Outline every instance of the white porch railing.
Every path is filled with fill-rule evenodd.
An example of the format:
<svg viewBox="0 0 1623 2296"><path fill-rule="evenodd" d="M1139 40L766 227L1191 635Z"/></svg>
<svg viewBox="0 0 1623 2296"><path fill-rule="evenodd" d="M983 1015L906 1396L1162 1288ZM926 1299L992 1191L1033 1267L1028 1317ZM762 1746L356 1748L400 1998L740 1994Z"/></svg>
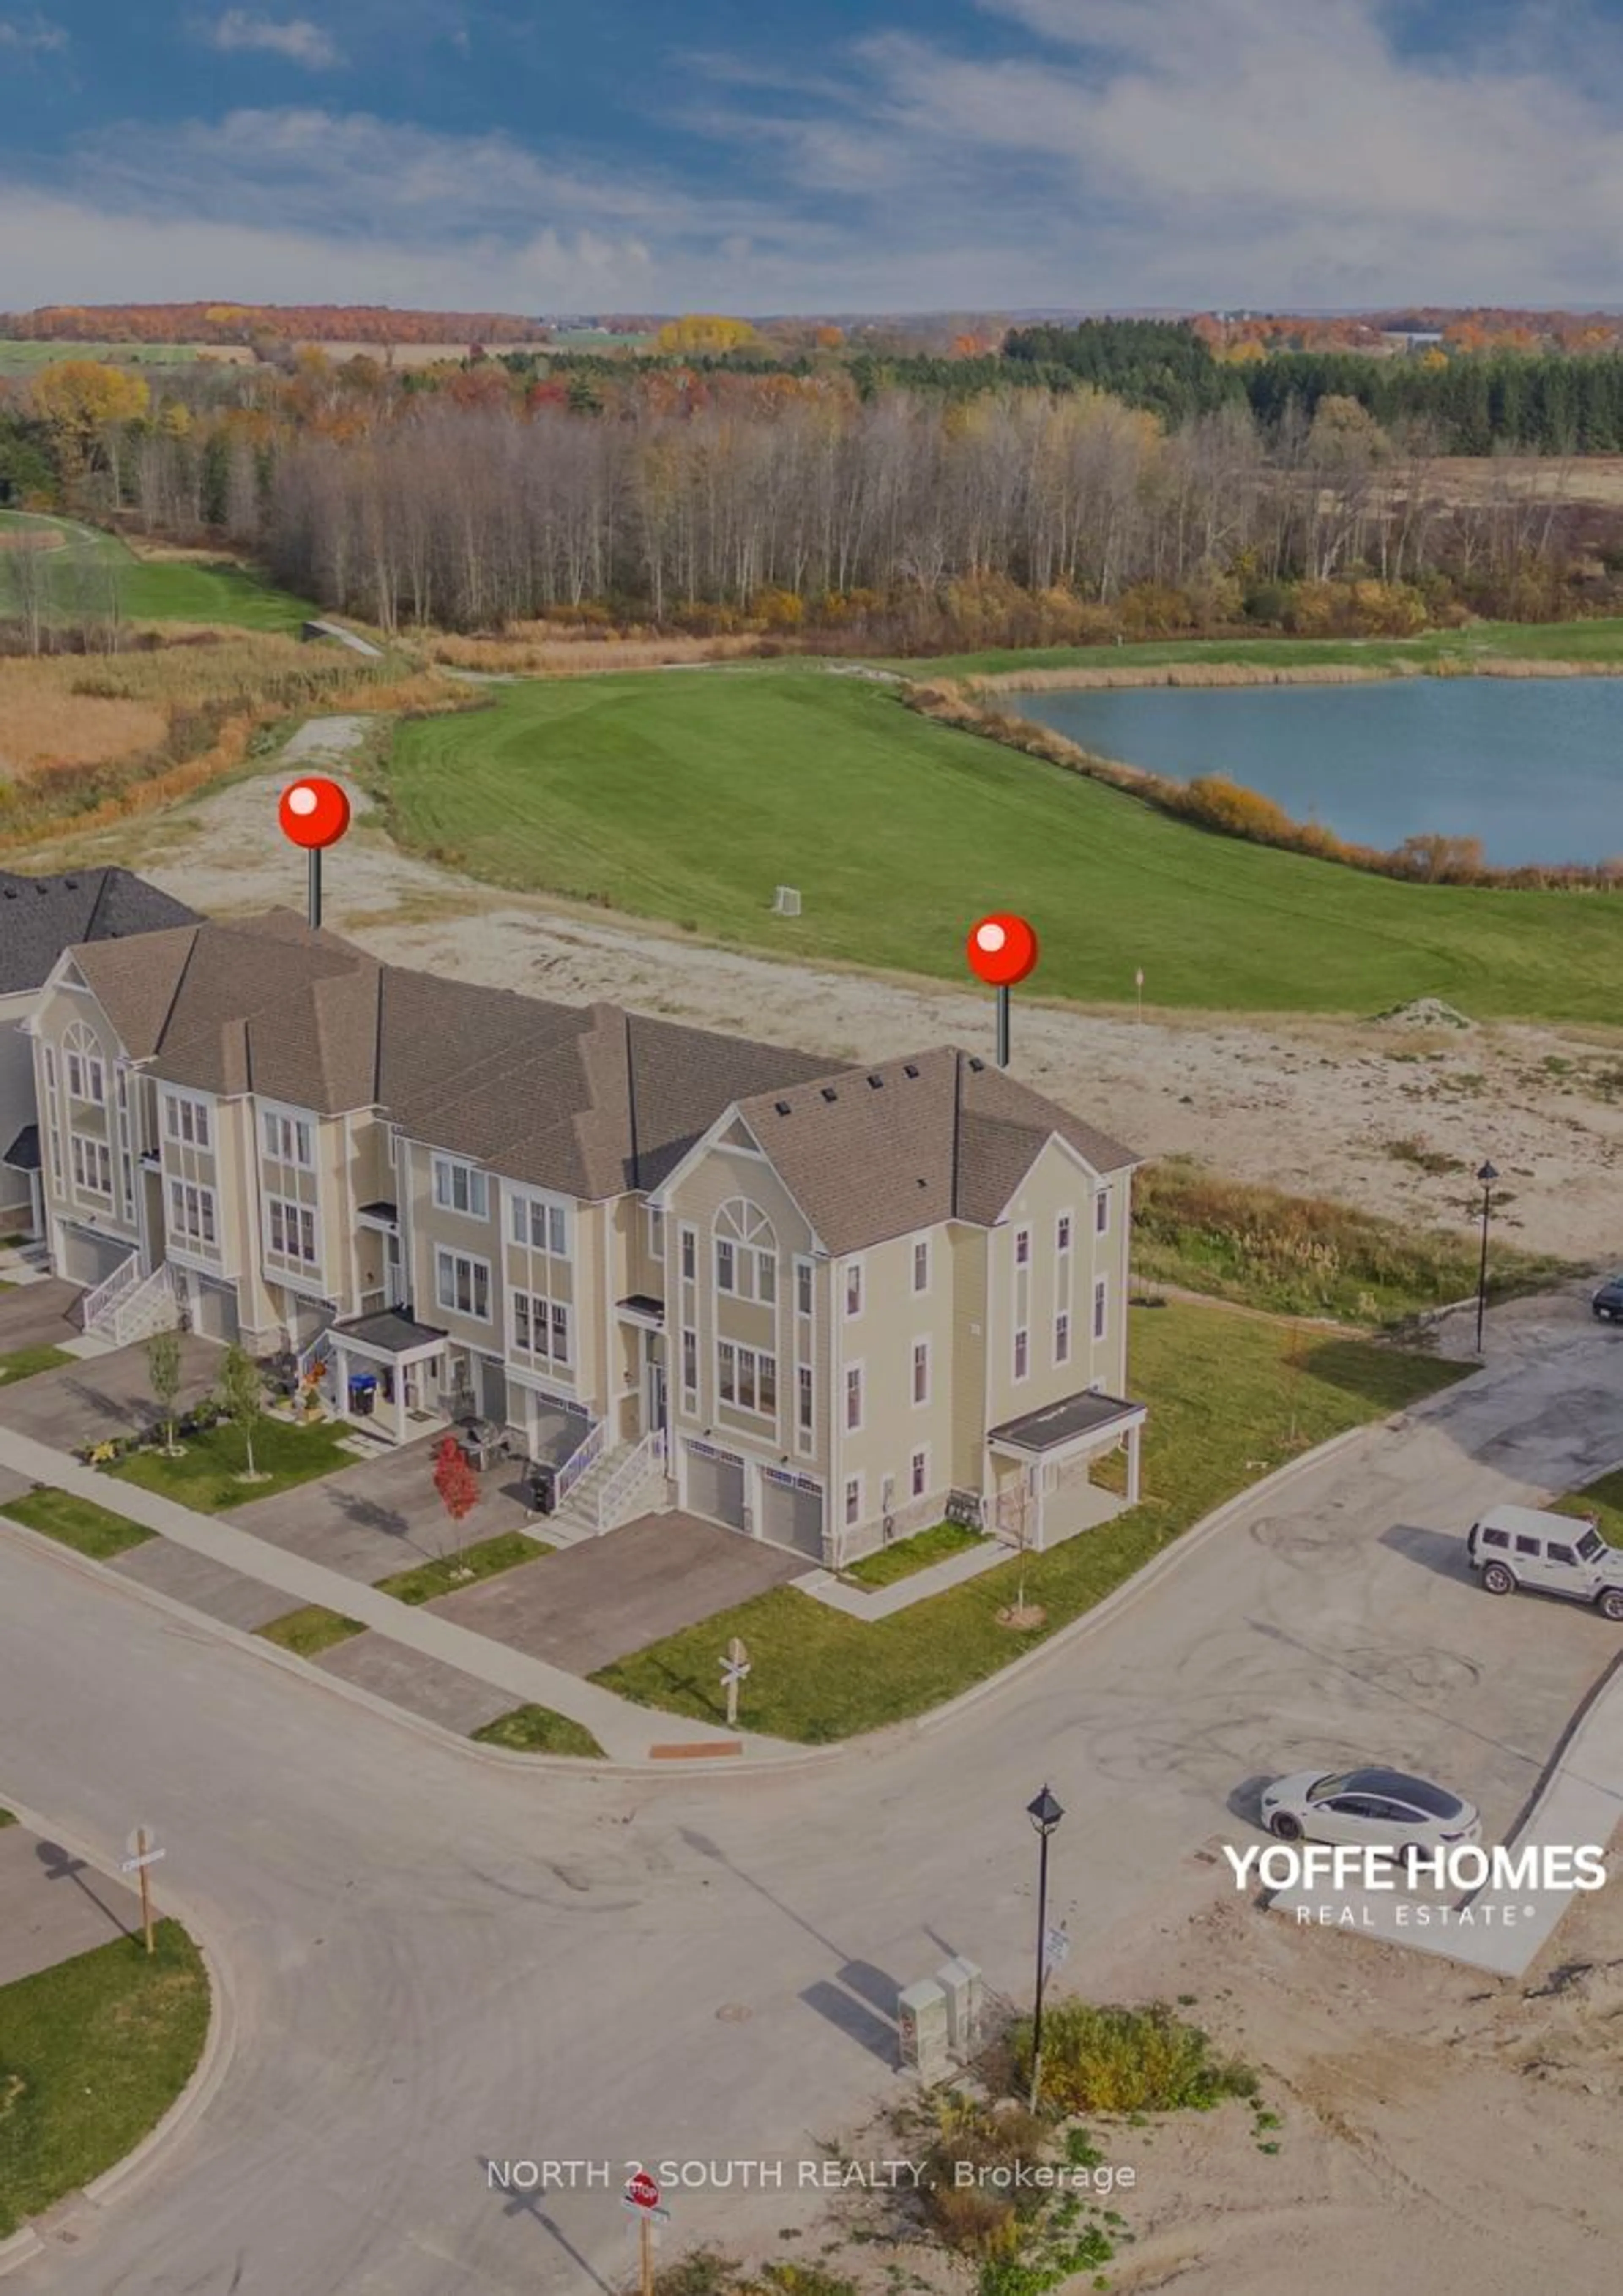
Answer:
<svg viewBox="0 0 1623 2296"><path fill-rule="evenodd" d="M324 1329L296 1357L298 1378L301 1383L316 1366L326 1362L332 1352L330 1329Z"/></svg>
<svg viewBox="0 0 1623 2296"><path fill-rule="evenodd" d="M117 1303L141 1281L139 1253L134 1250L97 1287L85 1294L82 1302L82 1329L90 1334L104 1318L109 1318Z"/></svg>
<svg viewBox="0 0 1623 2296"><path fill-rule="evenodd" d="M555 1480L555 1502L561 1506L577 1484L602 1454L607 1431L607 1420L600 1420L560 1469Z"/></svg>
<svg viewBox="0 0 1623 2296"><path fill-rule="evenodd" d="M638 1489L658 1465L663 1466L666 1455L665 1431L656 1428L645 1434L607 1476L593 1496L596 1529L601 1532L617 1528L625 1502Z"/></svg>
<svg viewBox="0 0 1623 2296"><path fill-rule="evenodd" d="M103 1319L103 1326L117 1346L123 1347L165 1330L173 1330L180 1321L179 1285L168 1265L161 1264L139 1283L120 1295Z"/></svg>

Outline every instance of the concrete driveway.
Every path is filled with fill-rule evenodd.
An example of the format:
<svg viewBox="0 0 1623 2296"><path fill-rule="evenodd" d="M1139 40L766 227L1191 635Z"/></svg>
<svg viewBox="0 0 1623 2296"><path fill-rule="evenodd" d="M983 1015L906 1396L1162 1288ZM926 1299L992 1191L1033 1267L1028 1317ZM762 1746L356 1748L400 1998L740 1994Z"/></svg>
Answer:
<svg viewBox="0 0 1623 2296"><path fill-rule="evenodd" d="M76 1360L0 1391L0 1421L42 1442L69 1451L111 1436L146 1429L156 1420L143 1342L111 1352ZM193 1334L180 1334L183 1378L177 1408L183 1411L210 1390L217 1380L223 1350L217 1344ZM24 1287L28 1292L45 1290L46 1285ZM0 1301L3 1308L13 1295L5 1295Z"/></svg>
<svg viewBox="0 0 1623 2296"><path fill-rule="evenodd" d="M430 1607L458 1623L583 1675L719 1611L807 1573L807 1559L680 1513L649 1516L437 1601ZM544 1538L545 1522L533 1527Z"/></svg>
<svg viewBox="0 0 1623 2296"><path fill-rule="evenodd" d="M38 1346L63 1346L82 1337L77 1306L83 1295L81 1286L53 1277L0 1292L0 1356Z"/></svg>
<svg viewBox="0 0 1623 2296"><path fill-rule="evenodd" d="M432 1461L441 1433L398 1448L381 1450L318 1480L230 1510L223 1519L273 1544L369 1583L438 1557L451 1548L450 1521L432 1481ZM530 1523L518 1472L511 1464L496 1467L479 1478L481 1498L460 1529L463 1545L529 1525L541 1536L541 1526Z"/></svg>

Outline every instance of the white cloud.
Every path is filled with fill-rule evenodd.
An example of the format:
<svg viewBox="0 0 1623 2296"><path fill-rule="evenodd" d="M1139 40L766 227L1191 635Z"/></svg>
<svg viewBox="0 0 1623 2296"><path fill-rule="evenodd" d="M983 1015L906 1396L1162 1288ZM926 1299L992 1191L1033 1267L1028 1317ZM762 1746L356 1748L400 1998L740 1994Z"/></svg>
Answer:
<svg viewBox="0 0 1623 2296"><path fill-rule="evenodd" d="M543 308L865 310L1249 305L1317 308L1414 300L1584 304L1619 298L1614 242L1623 203L1623 123L1584 24L1545 0L1479 44L1406 54L1394 41L1388 0L1322 0L1297 13L1258 0L980 0L998 35L996 57L980 61L938 40L882 33L820 58L815 77L690 57L709 80L702 103L663 119L727 155L681 176L621 155L586 166L498 132L459 135L328 106L244 109L145 137L119 128L80 140L51 191L0 182L9 301L194 296Z"/></svg>
<svg viewBox="0 0 1623 2296"><path fill-rule="evenodd" d="M70 45L70 35L66 29L37 13L28 20L0 19L0 50L29 54L64 52Z"/></svg>
<svg viewBox="0 0 1623 2296"><path fill-rule="evenodd" d="M223 52L263 52L313 70L332 69L343 62L340 51L326 31L307 19L272 20L234 8L202 29L209 45Z"/></svg>

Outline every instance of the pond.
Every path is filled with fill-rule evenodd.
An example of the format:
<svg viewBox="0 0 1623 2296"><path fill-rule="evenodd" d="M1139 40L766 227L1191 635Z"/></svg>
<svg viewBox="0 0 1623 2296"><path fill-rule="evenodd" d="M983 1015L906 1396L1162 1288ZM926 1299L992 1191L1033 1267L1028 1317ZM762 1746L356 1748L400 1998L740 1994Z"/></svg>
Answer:
<svg viewBox="0 0 1623 2296"><path fill-rule="evenodd" d="M1009 692L994 704L1046 725L1094 752L1183 780L1220 773L1272 799L1297 821L1316 821L1346 840L1388 850L1413 834L1477 836L1489 865L1595 863L1623 854L1623 680L1604 676L1520 679L1412 676L1362 685Z"/></svg>

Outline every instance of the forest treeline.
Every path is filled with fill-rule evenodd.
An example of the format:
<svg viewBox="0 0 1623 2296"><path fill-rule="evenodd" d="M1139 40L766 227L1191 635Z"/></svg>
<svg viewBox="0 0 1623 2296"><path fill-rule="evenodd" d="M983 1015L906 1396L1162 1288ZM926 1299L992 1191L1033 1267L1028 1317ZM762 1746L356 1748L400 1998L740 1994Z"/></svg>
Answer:
<svg viewBox="0 0 1623 2296"><path fill-rule="evenodd" d="M1188 328L1123 322L1012 335L1005 353L953 360L769 360L755 356L537 363L525 350L405 375L307 351L261 368L178 368L159 379L78 362L12 384L0 406L0 490L26 504L68 506L185 542L221 539L262 561L283 585L387 627L414 622L476 631L538 616L762 632L906 650L968 644L1053 644L1243 626L1397 635L1476 611L1533 619L1611 606L1623 537L1613 515L1563 501L1559 458L1501 457L1486 482L1457 487L1436 411L1370 396L1364 366L1392 394L1425 381L1421 362L1307 354L1225 364ZM1315 379L1282 394L1266 378L1284 368ZM1491 386L1498 359L1443 363L1477 372ZM1578 357L1561 362L1570 377L1612 364ZM936 368L977 385L937 388Z"/></svg>

